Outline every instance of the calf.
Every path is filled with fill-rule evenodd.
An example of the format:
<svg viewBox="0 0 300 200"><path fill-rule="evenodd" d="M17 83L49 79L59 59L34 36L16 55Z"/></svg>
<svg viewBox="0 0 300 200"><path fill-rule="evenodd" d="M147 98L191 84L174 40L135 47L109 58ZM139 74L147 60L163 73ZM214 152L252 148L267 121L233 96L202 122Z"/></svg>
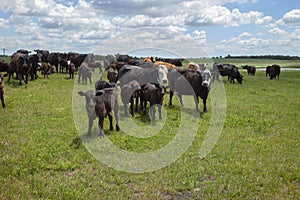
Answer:
<svg viewBox="0 0 300 200"><path fill-rule="evenodd" d="M78 69L78 83L80 83L80 79L82 78L83 85L84 84L88 83L87 82L87 79L89 79L91 85L92 83L92 79L91 81L92 75L92 69L87 66L89 65L85 62L83 62Z"/></svg>
<svg viewBox="0 0 300 200"><path fill-rule="evenodd" d="M128 105L130 102L130 113L134 118L134 108L133 110L134 103L134 99L136 99L135 112L137 112L138 104L138 98L140 97L141 89L140 84L136 81L135 80L126 84L121 87L121 98L124 105L125 116L129 117L128 116Z"/></svg>
<svg viewBox="0 0 300 200"><path fill-rule="evenodd" d="M64 72L64 68L65 69L67 73L68 71L68 61L65 59L61 59L59 60L60 70L59 68L61 74L62 73Z"/></svg>
<svg viewBox="0 0 300 200"><path fill-rule="evenodd" d="M70 78L71 80L71 78L74 79L75 67L74 63L70 62L70 65L69 63L68 67Z"/></svg>
<svg viewBox="0 0 300 200"><path fill-rule="evenodd" d="M47 63L46 64L45 62L41 64L41 67L40 71L41 69L41 74L44 75L44 79L47 75L47 79L51 73L54 73L55 68L51 65Z"/></svg>
<svg viewBox="0 0 300 200"><path fill-rule="evenodd" d="M30 74L31 78L31 82L32 81L38 78L37 72L41 65L41 55L39 54L35 54L30 56L31 68Z"/></svg>
<svg viewBox="0 0 300 200"><path fill-rule="evenodd" d="M2 105L2 108L6 108L6 106L4 100L4 88L5 86L4 81L4 77L8 76L8 74L4 74L0 73L0 97Z"/></svg>
<svg viewBox="0 0 300 200"><path fill-rule="evenodd" d="M251 66L246 65L241 67L244 69L248 69L247 70L248 75L252 75L255 76L256 68L257 67Z"/></svg>
<svg viewBox="0 0 300 200"><path fill-rule="evenodd" d="M147 83L143 88L143 94L142 92L143 99L142 97L143 102L140 103L143 105L144 114L146 114L146 109L148 100L150 103L150 116L152 121L155 121L155 115L156 109L155 111L155 106L158 106L159 118L161 121L162 119L161 112L161 108L163 101L163 97L165 93L165 88L160 86L159 84L155 84Z"/></svg>
<svg viewBox="0 0 300 200"><path fill-rule="evenodd" d="M96 119L95 104L95 95L93 91L91 90L90 90L86 92L79 91L78 93L80 96L84 96L86 101L86 109L88 117L89 123L88 121L88 126L87 137L90 137L91 135L91 130L93 125L93 121ZM104 102L102 102L102 105L104 108L105 112L106 112L104 104ZM97 105L100 106L102 106L101 105Z"/></svg>
<svg viewBox="0 0 300 200"><path fill-rule="evenodd" d="M113 116L112 112L114 112L114 115L116 123L116 130L118 131L120 130L119 125L119 106L117 88L113 87L114 88L108 88L101 90L96 90L95 103L95 110L96 114L99 119L98 125L100 130L100 136L104 136L103 129L104 119L107 115L108 116L110 124L110 130L113 130Z"/></svg>

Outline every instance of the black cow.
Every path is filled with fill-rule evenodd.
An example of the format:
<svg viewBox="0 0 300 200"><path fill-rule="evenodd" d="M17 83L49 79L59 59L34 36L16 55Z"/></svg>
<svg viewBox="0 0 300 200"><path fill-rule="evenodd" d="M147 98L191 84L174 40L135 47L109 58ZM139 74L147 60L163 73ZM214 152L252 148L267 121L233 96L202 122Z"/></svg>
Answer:
<svg viewBox="0 0 300 200"><path fill-rule="evenodd" d="M274 64L274 65L271 66L270 75L270 79L271 81L274 77L276 80L276 75L278 78L279 81L280 71L281 70L279 65Z"/></svg>
<svg viewBox="0 0 300 200"><path fill-rule="evenodd" d="M49 54L48 57L48 61L51 65L55 66L56 72L57 73L58 73L59 57L59 53L55 52L53 52Z"/></svg>
<svg viewBox="0 0 300 200"><path fill-rule="evenodd" d="M183 108L182 95L193 95L196 107L196 111L200 112L199 111L198 102L199 104L199 96L203 101L203 112L208 112L206 105L206 103L210 89L212 75L209 69L205 69L201 74L199 71L193 70L184 70L179 72L175 71L170 72L170 79L174 79L175 77L175 80L170 80L170 89L178 93L177 94L181 105ZM169 105L172 105L172 97L170 94L170 98Z"/></svg>
<svg viewBox="0 0 300 200"><path fill-rule="evenodd" d="M104 135L103 132L103 124L104 118L107 114L108 115L110 123L110 130L113 130L113 124L112 119L113 121L113 117L112 110L114 113L114 115L116 123L116 130L118 131L120 130L119 125L119 107L118 94L117 89L115 84L109 83L105 81L101 78L95 83L96 97L96 107L95 105L96 114L99 118L99 121L100 135ZM104 116L104 111L101 105L102 103L103 101L105 105L106 114Z"/></svg>
<svg viewBox="0 0 300 200"><path fill-rule="evenodd" d="M126 84L121 87L121 97L124 107L125 116L128 117L128 105L130 102L130 113L133 117L134 115L134 108L133 110L134 103L134 99L136 99L135 113L138 109L138 99L140 96L141 89L140 84L136 81L135 80Z"/></svg>
<svg viewBox="0 0 300 200"><path fill-rule="evenodd" d="M228 81L230 81L230 83L234 83L234 79L238 79L237 80L241 85L242 83L243 77L238 70L237 67L231 64L214 63L213 68L214 71L216 75L215 79L219 80L219 75L224 76L228 76Z"/></svg>
<svg viewBox="0 0 300 200"><path fill-rule="evenodd" d="M5 77L9 74L4 74L0 73L0 97L2 105L2 108L6 108L6 106L4 100L4 90L5 86L4 81L4 77Z"/></svg>
<svg viewBox="0 0 300 200"><path fill-rule="evenodd" d="M61 74L62 73L64 72L64 68L65 69L67 73L68 71L68 61L65 59L60 58L59 60L60 70L59 68Z"/></svg>
<svg viewBox="0 0 300 200"><path fill-rule="evenodd" d="M266 78L269 74L270 77L271 70L271 66L267 66L266 69Z"/></svg>
<svg viewBox="0 0 300 200"><path fill-rule="evenodd" d="M87 59L88 54L82 54L71 52L70 51L67 55L67 60L69 60L73 63L74 63L76 69L78 69L85 60L86 59Z"/></svg>
<svg viewBox="0 0 300 200"><path fill-rule="evenodd" d="M28 54L32 52L24 49L20 49L16 51L16 53L20 53L28 55Z"/></svg>
<svg viewBox="0 0 300 200"><path fill-rule="evenodd" d="M39 54L33 54L35 55L31 55L29 58L31 63L31 72L30 70L31 81L32 81L38 78L37 72L38 70L41 66L41 55Z"/></svg>
<svg viewBox="0 0 300 200"><path fill-rule="evenodd" d="M33 50L37 53L35 54L40 54L41 56L41 62L48 62L49 51L48 50L44 50L36 49L37 50Z"/></svg>
<svg viewBox="0 0 300 200"><path fill-rule="evenodd" d="M19 80L19 85L21 85L22 79L27 85L28 81L28 77L31 69L30 68L30 60L28 54L16 53L12 55L12 58L10 62L9 74L8 83L10 80L12 74L13 76L13 73L17 73L17 77Z"/></svg>
<svg viewBox="0 0 300 200"><path fill-rule="evenodd" d="M246 65L241 67L244 69L247 69L248 76L249 74L255 76L256 68L257 67L253 66Z"/></svg>
<svg viewBox="0 0 300 200"><path fill-rule="evenodd" d="M159 84L155 84L147 83L143 88L143 93L142 91L143 99L142 97L143 102L140 103L143 105L143 110L145 115L146 113L146 109L148 100L150 103L150 116L152 121L155 121L155 111L156 113L155 106L157 106L158 107L159 117L160 120L162 120L161 109L165 92L165 88L160 86Z"/></svg>

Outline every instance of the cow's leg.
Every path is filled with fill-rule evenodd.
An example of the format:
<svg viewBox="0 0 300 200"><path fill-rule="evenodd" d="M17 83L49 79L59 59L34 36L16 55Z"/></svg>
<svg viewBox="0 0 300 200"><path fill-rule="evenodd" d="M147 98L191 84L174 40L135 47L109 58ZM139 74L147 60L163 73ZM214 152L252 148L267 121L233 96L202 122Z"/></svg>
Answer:
<svg viewBox="0 0 300 200"><path fill-rule="evenodd" d="M128 106L127 103L124 103L124 113L127 118L130 115L128 114ZM130 106L130 107L132 107ZM130 109L131 109L131 108Z"/></svg>
<svg viewBox="0 0 300 200"><path fill-rule="evenodd" d="M135 112L138 112L138 108L139 98L140 97L136 96L135 101Z"/></svg>
<svg viewBox="0 0 300 200"><path fill-rule="evenodd" d="M22 81L23 77L20 73L19 75L18 73L19 85L22 85Z"/></svg>
<svg viewBox="0 0 300 200"><path fill-rule="evenodd" d="M116 125L116 131L119 131L120 130L119 125L119 109L116 105L114 109L114 114Z"/></svg>
<svg viewBox="0 0 300 200"><path fill-rule="evenodd" d="M195 108L197 112L200 112L198 104L199 104L199 99L197 95L194 95Z"/></svg>
<svg viewBox="0 0 300 200"><path fill-rule="evenodd" d="M160 120L162 120L161 109L162 105L158 105L159 119Z"/></svg>
<svg viewBox="0 0 300 200"><path fill-rule="evenodd" d="M0 99L1 97L2 108L6 108L6 106L4 101L4 97L1 93Z"/></svg>
<svg viewBox="0 0 300 200"><path fill-rule="evenodd" d="M25 84L28 84L28 75L29 74L25 75Z"/></svg>
<svg viewBox="0 0 300 200"><path fill-rule="evenodd" d="M177 95L180 103L181 108L185 107L184 106L182 99L182 95L180 94Z"/></svg>
<svg viewBox="0 0 300 200"><path fill-rule="evenodd" d="M113 130L113 120L112 111L108 113L109 120L110 124L110 130Z"/></svg>
<svg viewBox="0 0 300 200"><path fill-rule="evenodd" d="M103 127L104 123L104 116L100 116L99 119L98 125L100 130L100 134L99 132L100 137L103 136L104 137Z"/></svg>
<svg viewBox="0 0 300 200"><path fill-rule="evenodd" d="M87 137L90 137L91 135L91 131L93 124L93 119L89 117L89 124L88 128Z"/></svg>
<svg viewBox="0 0 300 200"><path fill-rule="evenodd" d="M8 81L9 82L12 74L14 74L10 72L9 74Z"/></svg>
<svg viewBox="0 0 300 200"><path fill-rule="evenodd" d="M142 108L144 116L146 114L147 102L148 101L141 101L141 104L143 104Z"/></svg>
<svg viewBox="0 0 300 200"><path fill-rule="evenodd" d="M132 107L134 107L133 103L134 105L134 100L132 96L130 98L130 113L134 118L134 108Z"/></svg>
<svg viewBox="0 0 300 200"><path fill-rule="evenodd" d="M146 104L148 104L144 102L143 97L143 91L141 91L140 96L140 109L143 110L144 108L143 109L144 103Z"/></svg>
<svg viewBox="0 0 300 200"><path fill-rule="evenodd" d="M80 83L81 76L81 72L79 70L78 75L78 83Z"/></svg>
<svg viewBox="0 0 300 200"><path fill-rule="evenodd" d="M172 98L174 94L172 90L170 90L169 104L170 108L172 105Z"/></svg>
<svg viewBox="0 0 300 200"><path fill-rule="evenodd" d="M90 82L90 84L92 84L92 80L90 76L89 78Z"/></svg>
<svg viewBox="0 0 300 200"><path fill-rule="evenodd" d="M208 111L206 105L207 97L204 97L203 100L203 112L207 113Z"/></svg>
<svg viewBox="0 0 300 200"><path fill-rule="evenodd" d="M150 109L151 109L150 112L151 119L154 123L155 119L155 115L156 111L155 106L157 105L153 104L152 106L150 105L151 106Z"/></svg>

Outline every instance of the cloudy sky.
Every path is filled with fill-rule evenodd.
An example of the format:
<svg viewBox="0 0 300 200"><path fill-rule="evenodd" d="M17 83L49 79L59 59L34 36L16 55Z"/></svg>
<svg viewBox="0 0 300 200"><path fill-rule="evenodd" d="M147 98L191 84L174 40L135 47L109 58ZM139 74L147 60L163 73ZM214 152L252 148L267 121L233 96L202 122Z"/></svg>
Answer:
<svg viewBox="0 0 300 200"><path fill-rule="evenodd" d="M300 56L300 0L198 0L194 1L174 0L134 0L130 1L124 0L0 0L0 49L6 49L6 54L10 54L21 48L30 50L37 49L46 49L50 51L66 52L71 51L86 53L92 52L102 54L128 53L132 55L145 56L178 56L191 57L241 55L276 54Z"/></svg>

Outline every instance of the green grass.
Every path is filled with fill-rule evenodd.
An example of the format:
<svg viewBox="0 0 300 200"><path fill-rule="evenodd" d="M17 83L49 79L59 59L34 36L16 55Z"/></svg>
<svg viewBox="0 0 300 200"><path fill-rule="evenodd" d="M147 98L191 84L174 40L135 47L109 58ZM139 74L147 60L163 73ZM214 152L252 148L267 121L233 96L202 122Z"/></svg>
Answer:
<svg viewBox="0 0 300 200"><path fill-rule="evenodd" d="M78 126L72 105L77 99L84 109L84 101L82 97L75 98L77 90L86 90L89 86L79 85L68 79L66 74L54 74L47 78L42 78L19 87L17 81L13 80L6 84L6 100L7 108L0 111L1 132L0 147L0 199L165 199L296 199L300 199L299 138L299 99L300 71L283 71L279 80L270 80L265 76L263 71L258 71L256 76L248 76L243 70L244 79L243 84L229 84L224 77L224 85L226 90L227 110L225 122L221 136L212 151L203 159L199 159L199 151L209 127L212 110L209 98L208 107L209 113L203 114L194 122L195 115L192 110L187 111L188 119L192 128L198 122L197 134L190 147L178 160L166 167L152 172L142 173L131 173L118 171L98 161L86 148L101 141L95 134L92 139L84 138L87 128L87 117L83 114L78 116L83 122ZM177 100L173 100L176 105L172 108L168 108L168 93L164 102L164 108L167 118L162 130L154 136L149 138L137 138L129 135L122 131L118 132L108 130L108 119L105 119L104 133L116 145L127 151L143 153L158 150L173 140L180 123L180 111ZM142 130L149 122L149 117L143 117L139 112L133 120ZM97 131L96 119L93 130ZM121 117L124 112L121 107ZM157 122L157 127L163 124ZM202 102L199 107L202 111Z"/></svg>
<svg viewBox="0 0 300 200"><path fill-rule="evenodd" d="M240 68L244 65L250 65L255 66L259 68L265 68L270 65L275 64L277 64L281 66L281 67L290 68L299 68L300 66L300 61L298 60L287 60L267 59L250 59L252 58L247 59L233 58L221 58L223 59L217 58L219 59L189 59L189 61L192 61L198 63L208 63L211 65L215 62L228 63L233 64ZM185 65L187 64L185 61Z"/></svg>

